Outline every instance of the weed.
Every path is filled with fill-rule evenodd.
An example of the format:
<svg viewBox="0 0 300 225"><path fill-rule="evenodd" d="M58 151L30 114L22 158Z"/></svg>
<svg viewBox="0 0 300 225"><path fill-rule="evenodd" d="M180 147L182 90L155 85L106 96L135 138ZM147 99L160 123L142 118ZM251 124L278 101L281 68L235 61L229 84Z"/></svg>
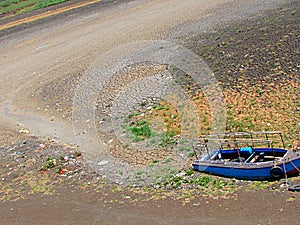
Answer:
<svg viewBox="0 0 300 225"><path fill-rule="evenodd" d="M190 157L190 158L195 156L195 153L193 152L188 152L187 155L188 153L188 157Z"/></svg>
<svg viewBox="0 0 300 225"><path fill-rule="evenodd" d="M166 132L166 136L170 137L174 137L175 136L175 132L174 129L170 129L170 130Z"/></svg>
<svg viewBox="0 0 300 225"><path fill-rule="evenodd" d="M148 138L152 137L152 131L150 127L150 123L149 123L145 121L139 121L135 126L134 122L131 126L128 127L129 131L133 134L133 138L135 142L136 142L146 139L144 138Z"/></svg>
<svg viewBox="0 0 300 225"><path fill-rule="evenodd" d="M160 137L160 141L159 145L162 146L166 146L168 144L174 144L175 142L175 140L174 140L169 136L168 135L163 133L163 135L162 133Z"/></svg>
<svg viewBox="0 0 300 225"><path fill-rule="evenodd" d="M178 149L181 151L189 151L190 149L191 148L184 146L182 146Z"/></svg>
<svg viewBox="0 0 300 225"><path fill-rule="evenodd" d="M166 157L162 162L163 163L169 163L173 160L169 157Z"/></svg>
<svg viewBox="0 0 300 225"><path fill-rule="evenodd" d="M186 170L185 172L187 176L192 176L190 175L194 174L194 171L190 169Z"/></svg>
<svg viewBox="0 0 300 225"><path fill-rule="evenodd" d="M156 165L154 163L150 163L148 166L148 167L152 168Z"/></svg>
<svg viewBox="0 0 300 225"><path fill-rule="evenodd" d="M49 157L48 156L47 160L42 166L41 170L48 170L55 167L57 163L57 160L55 158Z"/></svg>
<svg viewBox="0 0 300 225"><path fill-rule="evenodd" d="M122 176L123 174L123 170L119 169L118 172L118 174Z"/></svg>
<svg viewBox="0 0 300 225"><path fill-rule="evenodd" d="M270 182L266 181L254 181L249 184L249 188L251 188L253 190L267 189L270 185Z"/></svg>
<svg viewBox="0 0 300 225"><path fill-rule="evenodd" d="M140 176L145 173L144 172L144 171L140 170L136 172L136 176Z"/></svg>

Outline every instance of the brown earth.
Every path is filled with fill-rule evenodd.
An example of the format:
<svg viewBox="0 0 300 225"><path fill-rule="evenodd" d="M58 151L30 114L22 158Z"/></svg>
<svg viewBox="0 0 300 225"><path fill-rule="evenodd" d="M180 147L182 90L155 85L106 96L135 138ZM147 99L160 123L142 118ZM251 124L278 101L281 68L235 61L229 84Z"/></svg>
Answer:
<svg viewBox="0 0 300 225"><path fill-rule="evenodd" d="M282 5L284 1L253 1L244 1L201 1L121 1L114 3L96 4L0 32L1 49L0 54L1 69L0 100L3 107L1 117L1 189L0 218L1 224L167 224L299 224L299 193L284 191L279 182L269 183L266 188L264 183L240 182L233 190L225 194L194 190L155 190L144 188L129 188L118 186L100 178L89 167L84 160L84 156L78 155L72 159L60 159L67 170L56 175L57 166L49 170L40 170L48 161L49 156L54 157L67 156L74 153L77 147L69 138L70 131L59 131L59 126L66 126L71 129L71 116L72 98L76 81L93 62L96 57L120 44L135 40L175 37L205 57L212 67L224 88L225 96L240 93L242 97L249 96L247 92L241 94L239 81L245 76L238 61L229 57L229 64L223 57L223 52L230 48L229 54L236 51L241 55L247 55L239 50L257 44L263 49L270 44L252 37L251 31L258 35L261 24L268 35L266 40L280 42L282 51L276 50L276 59L289 55L291 59L286 61L295 63L290 66L283 65L285 79L292 77L288 86L282 79L277 85L292 88L287 104L297 108L299 93L299 71L297 46L299 35L299 23L296 19L300 9L294 1L290 6ZM188 32L182 37L177 37L183 29L183 24L196 30L192 40ZM249 23L254 25L241 35L237 35L234 26L245 27ZM289 27L289 36L294 38L281 41L282 27ZM264 92L268 93L270 86L265 84L258 93L254 88L256 98ZM226 77L224 72L237 67L236 77ZM233 38L243 40L238 49L229 39ZM264 23L267 16L276 26L268 30L269 25ZM279 70L277 62L283 64L279 59L271 62L275 69L275 75ZM251 75L258 70L252 71L252 61L246 61ZM287 95L283 93L275 93L280 102ZM260 72L250 83L260 78L266 72ZM57 128L46 131L55 122L59 123ZM259 54L254 60L264 54L254 50L250 55ZM199 47L199 43L206 43L207 48ZM295 128L291 128L293 132L290 136L295 139ZM235 21L243 19L247 22L239 24ZM278 35L272 35L273 29L278 31ZM227 66L215 65L220 61ZM32 115L33 119L27 119L26 114ZM239 104L237 100L232 102L234 106ZM217 18L222 18L225 24L221 23ZM299 114L295 113L295 119L299 119ZM211 31L204 25L211 25ZM222 36L215 43L216 36ZM227 29L218 29L224 25ZM41 115L44 120L37 120ZM45 123L40 130L40 123ZM187 37L190 41L182 41Z"/></svg>
<svg viewBox="0 0 300 225"><path fill-rule="evenodd" d="M185 204L179 200L175 200L171 198L167 198L163 200L147 200L144 195L136 202L133 200L140 197L129 193L125 196L130 196L131 200L125 199L117 193L110 193L96 192L90 189L86 190L78 189L72 187L63 188L57 189L55 194L51 196L45 196L37 195L31 196L27 199L14 202L6 202L1 204L1 223L4 224L110 224L218 224L297 224L299 220L298 211L299 213L299 195L290 193L258 191L245 192L243 191L237 193L237 197L233 199L213 199L202 197L197 198Z"/></svg>

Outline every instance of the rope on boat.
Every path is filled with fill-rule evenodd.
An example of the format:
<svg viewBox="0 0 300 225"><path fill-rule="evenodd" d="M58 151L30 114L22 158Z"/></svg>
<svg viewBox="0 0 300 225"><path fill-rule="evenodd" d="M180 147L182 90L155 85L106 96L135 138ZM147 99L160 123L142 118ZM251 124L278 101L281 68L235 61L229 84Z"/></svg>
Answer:
<svg viewBox="0 0 300 225"><path fill-rule="evenodd" d="M288 190L291 191L300 191L300 184L294 185L293 185L291 181L287 179L286 169L285 164L285 162L283 162L283 164L285 175L285 184L289 185L288 186ZM292 161L289 161L299 173L300 173L300 171L295 165Z"/></svg>
<svg viewBox="0 0 300 225"><path fill-rule="evenodd" d="M285 178L286 183L288 183L287 173L286 172L285 162L284 160L283 165L284 170Z"/></svg>

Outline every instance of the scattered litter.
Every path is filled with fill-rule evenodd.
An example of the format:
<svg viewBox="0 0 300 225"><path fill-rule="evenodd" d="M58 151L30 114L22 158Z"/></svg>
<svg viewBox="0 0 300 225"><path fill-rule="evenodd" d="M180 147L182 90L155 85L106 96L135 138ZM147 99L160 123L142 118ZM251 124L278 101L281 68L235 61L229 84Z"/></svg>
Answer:
<svg viewBox="0 0 300 225"><path fill-rule="evenodd" d="M73 159L73 155L69 155L71 156L65 156L64 159L65 161L69 161Z"/></svg>
<svg viewBox="0 0 300 225"><path fill-rule="evenodd" d="M19 133L23 133L28 134L30 132L24 128L21 128L19 131Z"/></svg>
<svg viewBox="0 0 300 225"><path fill-rule="evenodd" d="M105 164L109 163L109 161L103 160L97 163L99 164L96 165L100 166L107 165Z"/></svg>

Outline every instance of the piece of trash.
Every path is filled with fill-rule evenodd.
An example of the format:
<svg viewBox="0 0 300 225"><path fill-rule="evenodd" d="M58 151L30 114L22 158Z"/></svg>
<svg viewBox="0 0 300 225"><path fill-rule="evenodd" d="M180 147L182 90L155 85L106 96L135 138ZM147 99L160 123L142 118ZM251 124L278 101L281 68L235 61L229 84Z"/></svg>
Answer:
<svg viewBox="0 0 300 225"><path fill-rule="evenodd" d="M174 176L178 177L182 177L186 175L186 173L185 172L182 172L178 173Z"/></svg>
<svg viewBox="0 0 300 225"><path fill-rule="evenodd" d="M107 165L105 164L109 163L109 161L103 160L97 163L99 164L96 165L100 166Z"/></svg>
<svg viewBox="0 0 300 225"><path fill-rule="evenodd" d="M73 158L73 156L71 155L69 156L65 156L64 159L66 161L72 160Z"/></svg>
<svg viewBox="0 0 300 225"><path fill-rule="evenodd" d="M59 174L62 175L64 175L67 171L68 170L64 168L60 168L59 170Z"/></svg>
<svg viewBox="0 0 300 225"><path fill-rule="evenodd" d="M29 132L29 131L23 128L22 127L19 131L19 133L23 133L28 134Z"/></svg>

